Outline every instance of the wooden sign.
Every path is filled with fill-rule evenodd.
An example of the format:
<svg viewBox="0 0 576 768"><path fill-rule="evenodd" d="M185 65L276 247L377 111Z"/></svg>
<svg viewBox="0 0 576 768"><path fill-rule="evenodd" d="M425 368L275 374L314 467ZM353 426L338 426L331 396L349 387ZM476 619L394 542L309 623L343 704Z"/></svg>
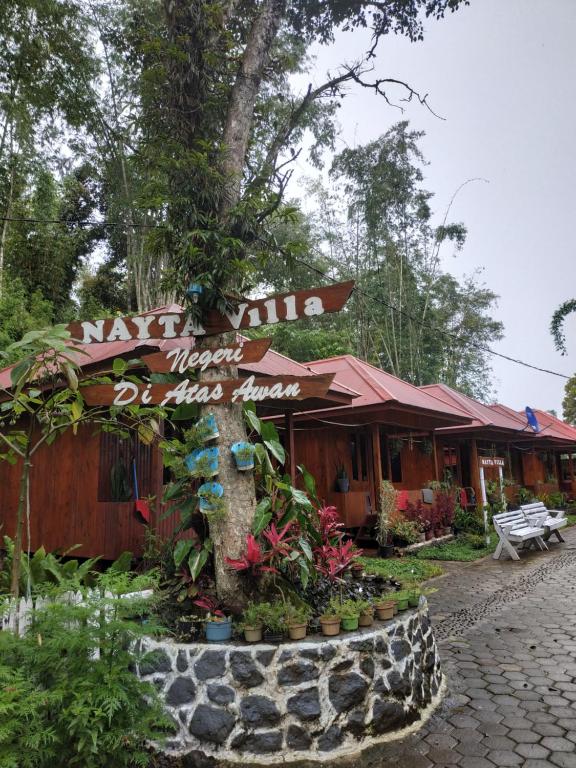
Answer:
<svg viewBox="0 0 576 768"><path fill-rule="evenodd" d="M270 347L272 339L260 339L221 347L194 349L179 348L150 354L141 358L151 372L160 373L177 373L184 374L187 370L198 369L204 372L207 368L228 365L237 366L243 363L257 362L262 359Z"/></svg>
<svg viewBox="0 0 576 768"><path fill-rule="evenodd" d="M291 321L339 311L344 305L352 292L354 280L325 287L276 295L262 299L241 301L235 308L222 314L215 310L209 311L202 325L183 313L146 314L139 316L70 323L67 327L73 337L85 344L119 341L186 338L193 336L213 335L287 321Z"/></svg>
<svg viewBox="0 0 576 768"><path fill-rule="evenodd" d="M497 457L479 457L479 462L480 466L485 467L505 467L505 459Z"/></svg>
<svg viewBox="0 0 576 768"><path fill-rule="evenodd" d="M186 379L176 384L143 384L137 385L128 381L122 381L115 384L90 385L82 388L81 392L88 405L108 405L123 406L133 404L152 404L169 405L192 404L241 403L250 401L259 402L265 400L298 400L325 396L334 378L334 373L299 377L290 376L257 378L252 376L244 380L195 381Z"/></svg>

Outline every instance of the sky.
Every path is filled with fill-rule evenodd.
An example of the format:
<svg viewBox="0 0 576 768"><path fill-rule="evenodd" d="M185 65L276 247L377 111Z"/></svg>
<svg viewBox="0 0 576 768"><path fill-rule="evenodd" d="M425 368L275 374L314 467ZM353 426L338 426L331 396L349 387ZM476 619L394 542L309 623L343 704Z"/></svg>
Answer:
<svg viewBox="0 0 576 768"><path fill-rule="evenodd" d="M393 36L382 41L373 75L397 77L428 96L429 103L443 121L415 102L405 106L404 115L369 91L351 91L339 112L339 149L375 139L400 119L408 119L412 128L427 132L420 146L429 163L425 170L424 187L436 194L433 203L439 222L459 185L471 178L486 179L468 184L456 195L449 219L463 222L469 230L465 249L454 258L447 248L442 267L458 277L482 268L482 280L501 297L493 315L505 324L505 338L492 346L496 351L569 376L576 372L576 313L565 321L568 356L556 352L549 330L551 315L561 302L576 297L574 226L576 222L576 103L573 96L576 79L576 0L471 0L470 4L440 21L426 21L425 41L416 43ZM557 410L560 416L565 379L539 372L493 357L493 382L498 401L518 409L529 406ZM343 62L359 58L370 40L362 31L339 36L335 46L317 49L312 82L320 83L325 72Z"/></svg>

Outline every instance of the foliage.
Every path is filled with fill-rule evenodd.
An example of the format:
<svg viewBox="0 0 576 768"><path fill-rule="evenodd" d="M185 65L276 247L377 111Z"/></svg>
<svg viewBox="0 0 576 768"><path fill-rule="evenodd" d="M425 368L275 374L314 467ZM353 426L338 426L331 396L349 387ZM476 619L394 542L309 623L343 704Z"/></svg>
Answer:
<svg viewBox="0 0 576 768"><path fill-rule="evenodd" d="M241 624L241 628L249 628L262 626L266 630L273 632L280 632L286 630L286 606L281 602L272 603L264 601L257 603L249 603L243 613L243 619Z"/></svg>
<svg viewBox="0 0 576 768"><path fill-rule="evenodd" d="M406 557L398 559L384 559L361 557L360 562L362 563L367 574L373 574L396 580L402 584L409 582L422 582L435 577L443 573L442 569L434 563L427 562L423 554L422 557ZM430 548L426 548L423 553L427 553Z"/></svg>
<svg viewBox="0 0 576 768"><path fill-rule="evenodd" d="M294 624L305 624L311 619L312 613L312 609L307 605L295 605L292 603L287 603L284 608L285 612L285 619L287 626Z"/></svg>
<svg viewBox="0 0 576 768"><path fill-rule="evenodd" d="M392 525L390 530L394 536L394 538L408 545L413 544L419 540L420 532L416 523L409 520L399 520Z"/></svg>
<svg viewBox="0 0 576 768"><path fill-rule="evenodd" d="M357 618L360 614L360 607L355 600L341 600L338 598L332 598L329 603L327 611L327 615L337 616L342 619L353 618Z"/></svg>
<svg viewBox="0 0 576 768"><path fill-rule="evenodd" d="M496 537L491 534L491 543L489 547L478 548L478 538L475 534L472 539L470 534L466 534L463 536L458 536L455 540L436 546L427 547L416 556L432 560L459 561L467 562L476 560L485 557L493 552L496 546Z"/></svg>
<svg viewBox="0 0 576 768"><path fill-rule="evenodd" d="M457 505L455 510L454 523L454 527L459 531L477 534L482 534L484 530L484 524L481 510L480 512L476 509L467 509Z"/></svg>
<svg viewBox="0 0 576 768"><path fill-rule="evenodd" d="M153 685L138 680L133 671L134 658L130 649L138 638L155 630L150 624L143 626L136 620L147 607L143 602L119 598L103 598L97 590L87 594L82 604L72 604L56 599L35 613L31 629L21 638L8 632L0 633L0 709L2 715L2 733L0 739L0 765L27 768L46 768L55 764L100 768L111 766L147 766L150 758L145 745L148 739L162 740L164 733L173 726L164 714ZM97 586L103 590L114 590L116 581L110 577L101 577ZM122 578L121 591L138 588L138 583Z"/></svg>
<svg viewBox="0 0 576 768"><path fill-rule="evenodd" d="M377 540L380 546L385 546L388 544L389 532L389 522L397 507L397 494L391 482L385 480L381 482L377 524Z"/></svg>
<svg viewBox="0 0 576 768"><path fill-rule="evenodd" d="M529 489L520 486L516 492L516 498L519 506L530 503L534 500L534 493Z"/></svg>
<svg viewBox="0 0 576 768"><path fill-rule="evenodd" d="M567 316L576 311L576 299L570 299L561 304L554 313L550 325L550 331L553 337L556 349L564 355L567 355L566 344L566 340L563 328L564 322Z"/></svg>
<svg viewBox="0 0 576 768"><path fill-rule="evenodd" d="M576 425L576 375L574 375L568 379L565 385L564 396L562 403L563 415L563 419L567 422L573 425Z"/></svg>

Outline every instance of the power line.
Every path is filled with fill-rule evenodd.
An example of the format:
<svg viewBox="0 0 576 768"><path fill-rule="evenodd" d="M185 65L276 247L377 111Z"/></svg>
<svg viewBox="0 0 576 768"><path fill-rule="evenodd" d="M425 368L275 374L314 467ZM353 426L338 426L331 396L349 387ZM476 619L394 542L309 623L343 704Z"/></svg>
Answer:
<svg viewBox="0 0 576 768"><path fill-rule="evenodd" d="M356 286L353 290L362 296L395 312L413 322L434 332L483 352L527 368L568 380L571 377L565 374L535 365L494 350L490 347L468 339L464 339L456 333L441 328L421 319L385 300L375 296ZM0 221L27 223L62 224L82 226L91 226L108 228L123 227L150 229L166 228L162 224L131 224L124 222L87 221L77 222L64 219L48 219L22 218L1 216ZM335 283L340 281L319 268L292 254L288 254L282 249L277 246L278 254L297 262L322 277ZM341 270L343 265L339 262L333 262ZM326 254L319 252L323 259L327 259Z"/></svg>
<svg viewBox="0 0 576 768"><path fill-rule="evenodd" d="M453 332L441 328L416 317L409 312L394 305L381 298L372 295L355 285L354 291L368 299L385 307L401 315L411 321L434 332L445 336L467 346L471 346L479 350L533 370L545 373L566 379L571 378L567 375L531 364L496 351L489 347L469 339L464 340L461 336ZM302 259L293 255L283 254L321 276L335 283L340 281L327 273ZM325 259L325 254L319 254ZM341 268L342 264L337 264Z"/></svg>

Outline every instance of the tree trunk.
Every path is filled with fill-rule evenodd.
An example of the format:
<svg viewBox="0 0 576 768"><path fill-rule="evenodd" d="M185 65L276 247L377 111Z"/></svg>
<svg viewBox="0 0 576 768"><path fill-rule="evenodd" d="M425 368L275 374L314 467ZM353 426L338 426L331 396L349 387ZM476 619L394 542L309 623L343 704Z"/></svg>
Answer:
<svg viewBox="0 0 576 768"><path fill-rule="evenodd" d="M20 582L23 530L25 510L27 503L31 462L30 464L29 442L23 460L22 474L20 482L15 535L11 577L11 594L16 602L20 595Z"/></svg>

